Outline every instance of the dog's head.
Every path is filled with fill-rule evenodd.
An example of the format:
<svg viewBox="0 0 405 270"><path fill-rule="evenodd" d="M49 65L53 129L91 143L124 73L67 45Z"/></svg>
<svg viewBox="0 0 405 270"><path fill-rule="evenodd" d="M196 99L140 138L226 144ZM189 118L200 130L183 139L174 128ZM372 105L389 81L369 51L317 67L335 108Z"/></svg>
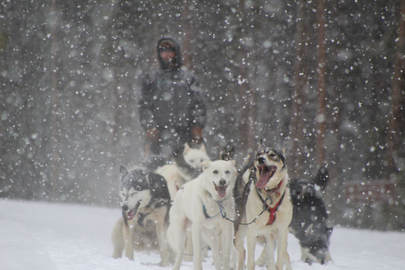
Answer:
<svg viewBox="0 0 405 270"><path fill-rule="evenodd" d="M197 148L193 148L191 147L187 144L185 144L183 152L184 159L186 163L194 169L199 170L203 169L203 164L210 160L207 153L205 146L202 142Z"/></svg>
<svg viewBox="0 0 405 270"><path fill-rule="evenodd" d="M284 155L279 152L275 150L266 148L266 149L257 152L256 157L254 161L254 165L256 172L256 179L257 179L255 184L257 188L266 190L267 191L272 191L277 187L281 180L285 179L287 175L287 170Z"/></svg>
<svg viewBox="0 0 405 270"><path fill-rule="evenodd" d="M136 215L139 209L143 208L149 203L151 199L151 195L150 186L148 179L148 175L145 170L141 169L136 169L129 171L124 166L120 166L120 205L122 209L123 218L126 222L133 219Z"/></svg>
<svg viewBox="0 0 405 270"><path fill-rule="evenodd" d="M232 195L232 193L237 175L237 170L235 166L235 161L215 160L217 161L206 162L204 165L204 170L201 176L204 180L204 184L205 188L215 201L219 201L223 200L227 198Z"/></svg>

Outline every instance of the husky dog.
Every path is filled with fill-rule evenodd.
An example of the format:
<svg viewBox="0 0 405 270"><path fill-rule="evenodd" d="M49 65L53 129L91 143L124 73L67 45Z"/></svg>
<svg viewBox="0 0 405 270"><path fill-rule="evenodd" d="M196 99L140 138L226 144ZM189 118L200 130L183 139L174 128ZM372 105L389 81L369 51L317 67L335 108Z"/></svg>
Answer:
<svg viewBox="0 0 405 270"><path fill-rule="evenodd" d="M170 223L167 234L169 243L172 247L176 254L176 257L174 269L179 269L182 261L184 251L185 235L187 228L191 227L193 243L193 261L194 269L202 269L201 244L203 240L207 241L212 249L214 262L216 269L229 269L230 265L230 258L232 242L233 226L231 222L224 219L227 218L233 218L234 206L232 195L237 173L234 161L217 160L206 163L204 171L195 179L185 184L177 193L173 204L170 211ZM221 255L219 248L221 247Z"/></svg>
<svg viewBox="0 0 405 270"><path fill-rule="evenodd" d="M134 257L134 237L136 233L136 229L149 221L153 224L155 224L155 228L161 257L161 265L168 265L170 256L165 233L167 228L168 214L170 203L170 198L165 179L160 175L148 172L143 168L139 168L129 171L122 165L120 171L121 176L120 193L122 212L122 216L117 222L113 230L112 239L114 248L113 257L117 258L121 257L124 249L126 257L132 260Z"/></svg>
<svg viewBox="0 0 405 270"><path fill-rule="evenodd" d="M156 169L155 173L162 175L166 179L170 197L173 200L177 191L184 183L196 177L201 173L202 167L204 163L210 160L209 158L204 144L202 143L192 148L186 143L184 147L183 151L180 151L182 154L177 155L173 163L164 165Z"/></svg>
<svg viewBox="0 0 405 270"><path fill-rule="evenodd" d="M291 270L291 265L287 247L288 227L291 221L293 212L288 185L289 180L285 158L280 152L266 148L257 152L252 165L248 165L249 168L242 171L243 176L238 178L234 194L236 203L237 215L239 218L235 224L235 245L238 252L238 269L243 269L245 253L244 246L244 238L247 237L247 266L249 270L255 269L255 248L258 235L264 237L267 247L268 269L286 269ZM275 265L274 261L274 252L276 247L277 249L277 261Z"/></svg>
<svg viewBox="0 0 405 270"><path fill-rule="evenodd" d="M316 262L323 264L329 262L331 258L329 250L329 241L333 228L327 224L328 216L325 204L322 197L322 193L325 189L329 178L327 167L325 164L319 170L317 174L312 180L304 179L295 179L290 181L291 194L293 206L293 218L290 226L290 230L299 241L301 248L301 259L309 264Z"/></svg>

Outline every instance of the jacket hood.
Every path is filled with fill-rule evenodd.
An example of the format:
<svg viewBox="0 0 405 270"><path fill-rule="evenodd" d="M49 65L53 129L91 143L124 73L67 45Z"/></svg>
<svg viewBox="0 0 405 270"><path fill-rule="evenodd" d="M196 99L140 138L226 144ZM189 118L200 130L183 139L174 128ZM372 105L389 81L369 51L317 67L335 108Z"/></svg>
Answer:
<svg viewBox="0 0 405 270"><path fill-rule="evenodd" d="M181 68L182 64L182 57L179 44L174 40L170 38L165 37L160 39L157 44L157 54L160 66L162 70L177 70ZM169 46L173 49L175 53L174 64L173 66L170 65L162 59L160 53L160 49L161 45L166 43L170 45Z"/></svg>

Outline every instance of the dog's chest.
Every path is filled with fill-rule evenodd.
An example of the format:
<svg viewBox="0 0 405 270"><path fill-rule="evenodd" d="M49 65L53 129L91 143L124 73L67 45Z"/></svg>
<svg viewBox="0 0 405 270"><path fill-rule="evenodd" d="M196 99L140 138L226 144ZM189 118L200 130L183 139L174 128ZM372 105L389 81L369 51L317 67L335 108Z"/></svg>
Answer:
<svg viewBox="0 0 405 270"><path fill-rule="evenodd" d="M214 228L218 223L224 221L223 216L228 216L232 211L231 207L228 202L223 202L219 203L214 201L215 200L207 199L203 200L201 200L201 209L203 220L204 225L208 228Z"/></svg>
<svg viewBox="0 0 405 270"><path fill-rule="evenodd" d="M273 196L268 200L269 204L265 204L259 197L255 190L252 190L249 195L246 206L246 218L247 222L252 222L252 227L256 227L256 230L263 230L265 231L274 227L277 227L280 222L283 222L284 218L283 212L285 207L284 206L284 198L281 200L280 196ZM275 202L271 204L270 202Z"/></svg>

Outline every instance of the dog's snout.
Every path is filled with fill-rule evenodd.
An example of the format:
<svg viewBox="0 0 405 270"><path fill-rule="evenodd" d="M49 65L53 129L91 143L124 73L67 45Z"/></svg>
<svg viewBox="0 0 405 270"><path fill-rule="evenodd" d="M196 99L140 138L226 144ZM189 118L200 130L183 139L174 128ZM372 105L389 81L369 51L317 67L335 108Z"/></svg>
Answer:
<svg viewBox="0 0 405 270"><path fill-rule="evenodd" d="M127 211L128 210L128 206L127 205L123 205L122 208L123 211Z"/></svg>
<svg viewBox="0 0 405 270"><path fill-rule="evenodd" d="M265 163L265 159L263 157L259 157L258 160L259 165L260 164L264 164Z"/></svg>
<svg viewBox="0 0 405 270"><path fill-rule="evenodd" d="M226 181L223 179L222 178L219 182L220 187L221 186L225 186L226 185Z"/></svg>

